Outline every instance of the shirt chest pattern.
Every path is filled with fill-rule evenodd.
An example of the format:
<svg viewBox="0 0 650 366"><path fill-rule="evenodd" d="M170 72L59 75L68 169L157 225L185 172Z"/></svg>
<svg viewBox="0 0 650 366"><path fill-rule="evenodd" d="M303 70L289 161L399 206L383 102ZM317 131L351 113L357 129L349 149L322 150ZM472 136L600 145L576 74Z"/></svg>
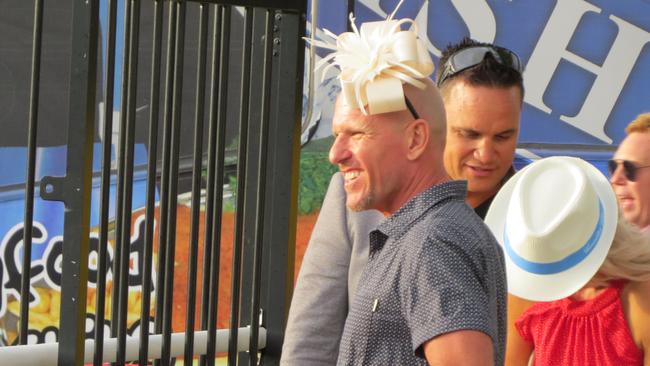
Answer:
<svg viewBox="0 0 650 366"><path fill-rule="evenodd" d="M409 277L409 264L403 243L389 239L384 243L380 244L380 248L374 251L362 275L357 293L346 324L346 338L343 342L348 342L351 359L358 360L353 364L426 364L423 359L418 359L413 355L410 329L408 320L404 310L402 289Z"/></svg>

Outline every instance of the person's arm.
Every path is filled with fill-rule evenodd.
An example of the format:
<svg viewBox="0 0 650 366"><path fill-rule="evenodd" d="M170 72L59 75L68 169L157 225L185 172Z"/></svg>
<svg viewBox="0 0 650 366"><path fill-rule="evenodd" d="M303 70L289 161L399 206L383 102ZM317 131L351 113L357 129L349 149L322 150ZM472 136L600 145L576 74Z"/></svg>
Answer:
<svg viewBox="0 0 650 366"><path fill-rule="evenodd" d="M336 363L339 342L347 313L347 279L352 247L347 230L345 203L345 197L341 175L337 173L332 178L319 215L306 250L293 294L284 341L281 361L281 365L332 365Z"/></svg>
<svg viewBox="0 0 650 366"><path fill-rule="evenodd" d="M281 360L281 365L332 365L336 363L339 344L348 310L348 296L354 292L359 275L367 261L368 251L368 232L378 221L381 216L378 212L353 213L346 208L345 203L346 198L341 173L336 173L332 178L306 251L294 291L286 330Z"/></svg>
<svg viewBox="0 0 650 366"><path fill-rule="evenodd" d="M528 365L533 349L533 345L522 338L515 324L515 323L526 310L535 303L510 294L508 294L508 323L506 349L505 364L507 366L511 366Z"/></svg>
<svg viewBox="0 0 650 366"><path fill-rule="evenodd" d="M481 332L473 331L457 331L437 337L425 344L424 350L427 361L430 365L450 365L462 363L468 365L493 365L493 350L490 337ZM534 302L530 301L508 294L508 327L505 366L525 366L529 364L533 349L532 344L523 339L516 328L515 322ZM468 347L472 352L467 353Z"/></svg>
<svg viewBox="0 0 650 366"><path fill-rule="evenodd" d="M488 366L494 364L493 346L491 338L483 332L470 330L461 330L438 336L425 343L424 348L425 357L429 365L483 365Z"/></svg>
<svg viewBox="0 0 650 366"><path fill-rule="evenodd" d="M494 354L505 350L506 304L505 279L499 258L493 258L498 251L489 249L485 252L481 245L473 245L472 241L483 240L470 232L466 232L464 227L445 226L438 237L427 239L414 261L409 266L414 277L405 279L404 285L406 313L410 328L414 353L425 358L431 365L492 365L503 362L503 354Z"/></svg>
<svg viewBox="0 0 650 366"><path fill-rule="evenodd" d="M640 347L644 354L643 366L650 366L650 281L642 282L631 282L625 286L622 298L622 302L630 330L635 343Z"/></svg>

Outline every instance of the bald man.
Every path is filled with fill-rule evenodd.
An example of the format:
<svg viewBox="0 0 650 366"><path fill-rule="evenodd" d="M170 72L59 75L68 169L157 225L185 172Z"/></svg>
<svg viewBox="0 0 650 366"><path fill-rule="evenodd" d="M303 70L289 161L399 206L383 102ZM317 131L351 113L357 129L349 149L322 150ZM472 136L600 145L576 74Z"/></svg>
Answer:
<svg viewBox="0 0 650 366"><path fill-rule="evenodd" d="M487 365L502 364L505 347L506 293L503 255L499 246L482 221L465 202L468 184L464 181L452 181L446 172L443 161L446 127L444 107L438 90L431 80L426 79L424 90L405 85L405 96L413 108L409 110L367 116L340 97L336 103L333 121L334 142L329 153L330 162L338 166L343 176L347 207L354 211L377 210L386 218L370 234L370 254L344 327L339 350L337 365L417 365L442 364Z"/></svg>
<svg viewBox="0 0 650 366"><path fill-rule="evenodd" d="M468 185L466 201L481 218L485 215L492 199L505 180L511 175L523 97L521 66L505 62L512 51L493 45L465 39L444 49L438 72L439 85L446 111L447 130L444 160L447 171L453 179L466 180ZM330 365L335 363L342 330L369 254L369 234L385 217L376 210L356 212L345 207L346 195L343 176L338 173L333 176L310 241L296 285L287 327L281 363L285 365ZM476 62L459 69L448 68L458 56L466 56L468 53L484 57L460 58ZM504 56L497 59L493 54L498 52Z"/></svg>

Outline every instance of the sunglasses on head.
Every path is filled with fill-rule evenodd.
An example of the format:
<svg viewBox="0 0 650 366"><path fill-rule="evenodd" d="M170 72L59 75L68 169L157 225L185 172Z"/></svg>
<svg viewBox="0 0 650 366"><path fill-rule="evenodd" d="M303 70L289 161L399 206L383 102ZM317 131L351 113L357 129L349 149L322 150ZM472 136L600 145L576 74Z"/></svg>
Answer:
<svg viewBox="0 0 650 366"><path fill-rule="evenodd" d="M623 171L624 175L628 181L635 181L637 172L637 170L650 167L650 165L642 166L638 166L634 163L628 160L612 160L614 159L608 161L608 171L612 177L617 170L619 165L623 165Z"/></svg>
<svg viewBox="0 0 650 366"><path fill-rule="evenodd" d="M405 96L405 103L408 109L414 118L416 120L420 119L420 117L419 115L412 104L409 99Z"/></svg>
<svg viewBox="0 0 650 366"><path fill-rule="evenodd" d="M520 59L513 51L497 46L475 46L473 47L465 48L456 52L450 56L442 67L442 72L437 84L439 88L445 81L458 73L475 66L481 63L487 54L491 55L495 61L502 65L509 67L520 73L524 71Z"/></svg>

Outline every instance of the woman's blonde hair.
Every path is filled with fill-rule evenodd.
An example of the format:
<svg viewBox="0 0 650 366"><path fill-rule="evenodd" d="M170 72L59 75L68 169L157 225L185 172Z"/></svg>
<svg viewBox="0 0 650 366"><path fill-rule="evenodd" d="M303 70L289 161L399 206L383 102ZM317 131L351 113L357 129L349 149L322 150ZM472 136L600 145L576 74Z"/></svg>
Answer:
<svg viewBox="0 0 650 366"><path fill-rule="evenodd" d="M619 215L619 218L615 235L611 247L605 260L596 274L587 285L595 287L605 285L612 280L623 279L635 282L650 281L650 232L642 232L635 226L631 224Z"/></svg>

